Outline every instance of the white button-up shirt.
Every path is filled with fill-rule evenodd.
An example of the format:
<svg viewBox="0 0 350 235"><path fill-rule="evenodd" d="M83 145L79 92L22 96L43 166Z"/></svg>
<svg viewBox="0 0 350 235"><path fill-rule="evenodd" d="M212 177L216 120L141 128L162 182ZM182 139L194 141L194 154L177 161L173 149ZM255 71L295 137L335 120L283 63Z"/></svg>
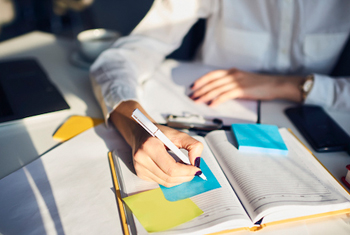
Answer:
<svg viewBox="0 0 350 235"><path fill-rule="evenodd" d="M313 88L306 99L305 103L319 104L340 109L345 108L350 110L350 78L343 78L333 79L328 76L336 62L345 44L350 31L350 1L338 0L191 0L156 0L148 13L131 34L118 40L111 49L106 50L95 62L91 68L91 75L94 91L100 103L106 119L120 102L127 100L137 100L136 87L151 75L168 54L179 47L184 36L195 22L200 18L207 18L207 24L204 41L196 58L203 63L223 68L237 68L242 70L260 73L302 75L315 74L315 80Z"/></svg>

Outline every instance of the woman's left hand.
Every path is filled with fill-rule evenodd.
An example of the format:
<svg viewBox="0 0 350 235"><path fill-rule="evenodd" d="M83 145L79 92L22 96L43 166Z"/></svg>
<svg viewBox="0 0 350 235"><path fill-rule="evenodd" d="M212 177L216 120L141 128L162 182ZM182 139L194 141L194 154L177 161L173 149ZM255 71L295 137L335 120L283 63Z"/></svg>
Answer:
<svg viewBox="0 0 350 235"><path fill-rule="evenodd" d="M237 99L270 100L280 98L296 101L300 101L301 95L299 85L304 77L298 76L285 76L265 75L252 73L232 68L227 70L216 70L208 73L195 81L191 88L193 92L189 97L197 103L206 103L210 106L215 106L230 99Z"/></svg>

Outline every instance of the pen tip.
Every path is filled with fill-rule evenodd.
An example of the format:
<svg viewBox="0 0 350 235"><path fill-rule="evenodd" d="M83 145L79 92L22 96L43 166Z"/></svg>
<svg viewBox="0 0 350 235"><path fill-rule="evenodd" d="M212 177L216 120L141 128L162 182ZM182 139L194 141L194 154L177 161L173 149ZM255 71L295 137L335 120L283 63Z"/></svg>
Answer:
<svg viewBox="0 0 350 235"><path fill-rule="evenodd" d="M200 179L201 177L202 179L207 181L207 178L206 177L203 173L199 175Z"/></svg>

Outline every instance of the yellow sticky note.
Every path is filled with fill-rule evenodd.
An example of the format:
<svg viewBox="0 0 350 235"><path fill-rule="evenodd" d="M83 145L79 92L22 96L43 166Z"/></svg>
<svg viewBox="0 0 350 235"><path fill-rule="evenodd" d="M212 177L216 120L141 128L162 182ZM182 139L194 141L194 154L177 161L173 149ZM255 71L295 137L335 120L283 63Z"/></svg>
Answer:
<svg viewBox="0 0 350 235"><path fill-rule="evenodd" d="M103 119L93 118L85 116L71 116L55 133L53 136L54 139L63 142L70 139L79 134L90 128L95 126L104 122L104 120Z"/></svg>
<svg viewBox="0 0 350 235"><path fill-rule="evenodd" d="M173 202L166 200L160 188L155 189L147 191L130 196L123 199L128 206L139 221L148 232L157 232L164 231L189 221L198 216L202 214L203 212L190 198Z"/></svg>

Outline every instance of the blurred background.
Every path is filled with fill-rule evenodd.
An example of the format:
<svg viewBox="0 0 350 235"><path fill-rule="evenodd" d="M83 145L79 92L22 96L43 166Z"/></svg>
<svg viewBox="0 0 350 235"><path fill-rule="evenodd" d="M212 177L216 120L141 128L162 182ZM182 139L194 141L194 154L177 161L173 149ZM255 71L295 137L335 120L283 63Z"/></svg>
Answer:
<svg viewBox="0 0 350 235"><path fill-rule="evenodd" d="M119 31L123 35L129 34L145 15L153 3L153 0L0 0L0 42L36 30L51 33L60 37L75 39L77 34L83 30L95 28L105 28ZM204 20L199 20L192 28L184 40L181 47L171 55L169 57L182 60L189 60L193 58L196 49L203 38L205 24Z"/></svg>

